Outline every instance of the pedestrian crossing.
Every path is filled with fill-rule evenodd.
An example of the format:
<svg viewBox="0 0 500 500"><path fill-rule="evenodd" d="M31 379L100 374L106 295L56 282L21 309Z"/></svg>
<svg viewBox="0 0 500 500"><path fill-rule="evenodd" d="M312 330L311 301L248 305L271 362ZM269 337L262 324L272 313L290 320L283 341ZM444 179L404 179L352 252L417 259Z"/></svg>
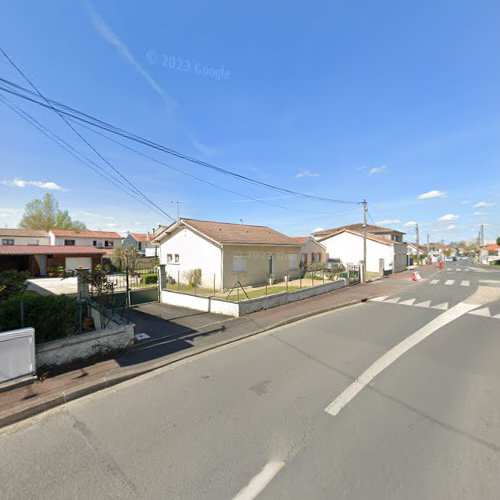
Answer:
<svg viewBox="0 0 500 500"><path fill-rule="evenodd" d="M395 297L381 296L370 299L370 302L379 302L402 305L425 308L434 309L445 311L450 308L449 302L437 303L433 304L433 300L427 300L418 302L416 298L413 298L401 300L401 297ZM466 314L495 319L500 319L500 314L496 314L492 312L490 307L481 307L483 308L474 309Z"/></svg>
<svg viewBox="0 0 500 500"><path fill-rule="evenodd" d="M442 284L446 286L452 286L456 284L456 285L466 287L470 287L471 283L470 280L460 280L450 279L442 280L438 279L434 279L429 281L430 286L431 285L435 285Z"/></svg>

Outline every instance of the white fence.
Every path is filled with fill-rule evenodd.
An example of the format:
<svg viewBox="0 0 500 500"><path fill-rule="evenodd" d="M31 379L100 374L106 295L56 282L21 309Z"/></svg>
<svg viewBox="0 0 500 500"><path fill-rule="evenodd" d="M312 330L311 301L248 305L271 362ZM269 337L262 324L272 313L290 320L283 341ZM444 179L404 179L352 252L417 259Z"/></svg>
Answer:
<svg viewBox="0 0 500 500"><path fill-rule="evenodd" d="M326 293L347 286L347 280L338 280L338 281L327 283L313 287L306 288L292 292L287 292L277 293L238 302L212 297L208 297L190 294L189 293L164 290L161 291L161 302L172 305L179 306L206 312L212 312L237 317L261 310L267 309Z"/></svg>

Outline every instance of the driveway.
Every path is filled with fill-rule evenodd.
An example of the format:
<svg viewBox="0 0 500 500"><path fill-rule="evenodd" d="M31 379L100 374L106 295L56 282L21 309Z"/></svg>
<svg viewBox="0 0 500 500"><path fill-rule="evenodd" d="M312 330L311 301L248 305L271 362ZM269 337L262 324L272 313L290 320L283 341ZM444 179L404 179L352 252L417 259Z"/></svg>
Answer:
<svg viewBox="0 0 500 500"><path fill-rule="evenodd" d="M58 278L36 278L28 280L28 289L42 295L76 294L77 292L77 277L62 278L56 277Z"/></svg>
<svg viewBox="0 0 500 500"><path fill-rule="evenodd" d="M191 309L158 303L148 303L131 308L127 313L127 318L136 325L135 329L136 335L143 333L147 335L147 338L142 336L136 337L138 341L142 340L146 341L162 339L173 336L185 333L192 333L211 325L215 325L233 317L213 313L198 311Z"/></svg>

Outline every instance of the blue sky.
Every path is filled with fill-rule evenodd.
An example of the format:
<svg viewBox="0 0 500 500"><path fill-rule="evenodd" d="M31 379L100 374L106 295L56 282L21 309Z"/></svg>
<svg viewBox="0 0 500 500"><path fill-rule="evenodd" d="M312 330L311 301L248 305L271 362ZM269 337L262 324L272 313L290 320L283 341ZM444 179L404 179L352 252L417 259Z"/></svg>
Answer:
<svg viewBox="0 0 500 500"><path fill-rule="evenodd" d="M289 189L342 200L368 200L370 221L401 228L414 240L414 222L419 222L423 239L428 232L432 240L474 239L482 222L488 241L500 234L500 109L499 90L500 5L493 1L369 1L295 2L283 1L143 2L133 1L77 2L21 0L3 4L0 21L1 45L47 96L172 148L251 177ZM55 145L0 103L0 225L16 226L27 201L53 191L62 207L94 229L145 231L168 220L124 194ZM290 197L221 175L152 150L142 151L181 170L245 195L285 207L277 208L223 191L148 160L83 129L85 136L124 174L168 213L176 216L176 201L181 201L180 216L267 225L291 235L306 234L318 227L331 227L360 221L361 208ZM31 104L8 97L89 157L92 153L58 117ZM0 57L0 76L26 86L26 82Z"/></svg>

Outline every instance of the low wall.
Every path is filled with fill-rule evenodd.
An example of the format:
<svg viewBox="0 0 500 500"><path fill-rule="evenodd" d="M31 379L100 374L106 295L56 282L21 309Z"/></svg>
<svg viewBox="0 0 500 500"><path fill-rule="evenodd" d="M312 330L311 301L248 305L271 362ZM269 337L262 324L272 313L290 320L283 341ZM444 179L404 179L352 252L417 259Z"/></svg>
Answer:
<svg viewBox="0 0 500 500"><path fill-rule="evenodd" d="M69 337L46 342L37 346L36 351L36 356L37 366L50 365L50 366L67 364L76 359L87 358L104 351L124 349L132 345L134 341L134 324L130 323L124 324L120 324L115 321L110 321L107 328Z"/></svg>
<svg viewBox="0 0 500 500"><path fill-rule="evenodd" d="M253 299L237 302L211 297L198 296L182 292L170 291L165 290L161 291L161 302L166 304L184 307L206 312L212 312L237 317L245 315L261 310L272 308L332 291L347 286L347 280L340 280L335 282L316 286L292 292L285 292L273 294Z"/></svg>

